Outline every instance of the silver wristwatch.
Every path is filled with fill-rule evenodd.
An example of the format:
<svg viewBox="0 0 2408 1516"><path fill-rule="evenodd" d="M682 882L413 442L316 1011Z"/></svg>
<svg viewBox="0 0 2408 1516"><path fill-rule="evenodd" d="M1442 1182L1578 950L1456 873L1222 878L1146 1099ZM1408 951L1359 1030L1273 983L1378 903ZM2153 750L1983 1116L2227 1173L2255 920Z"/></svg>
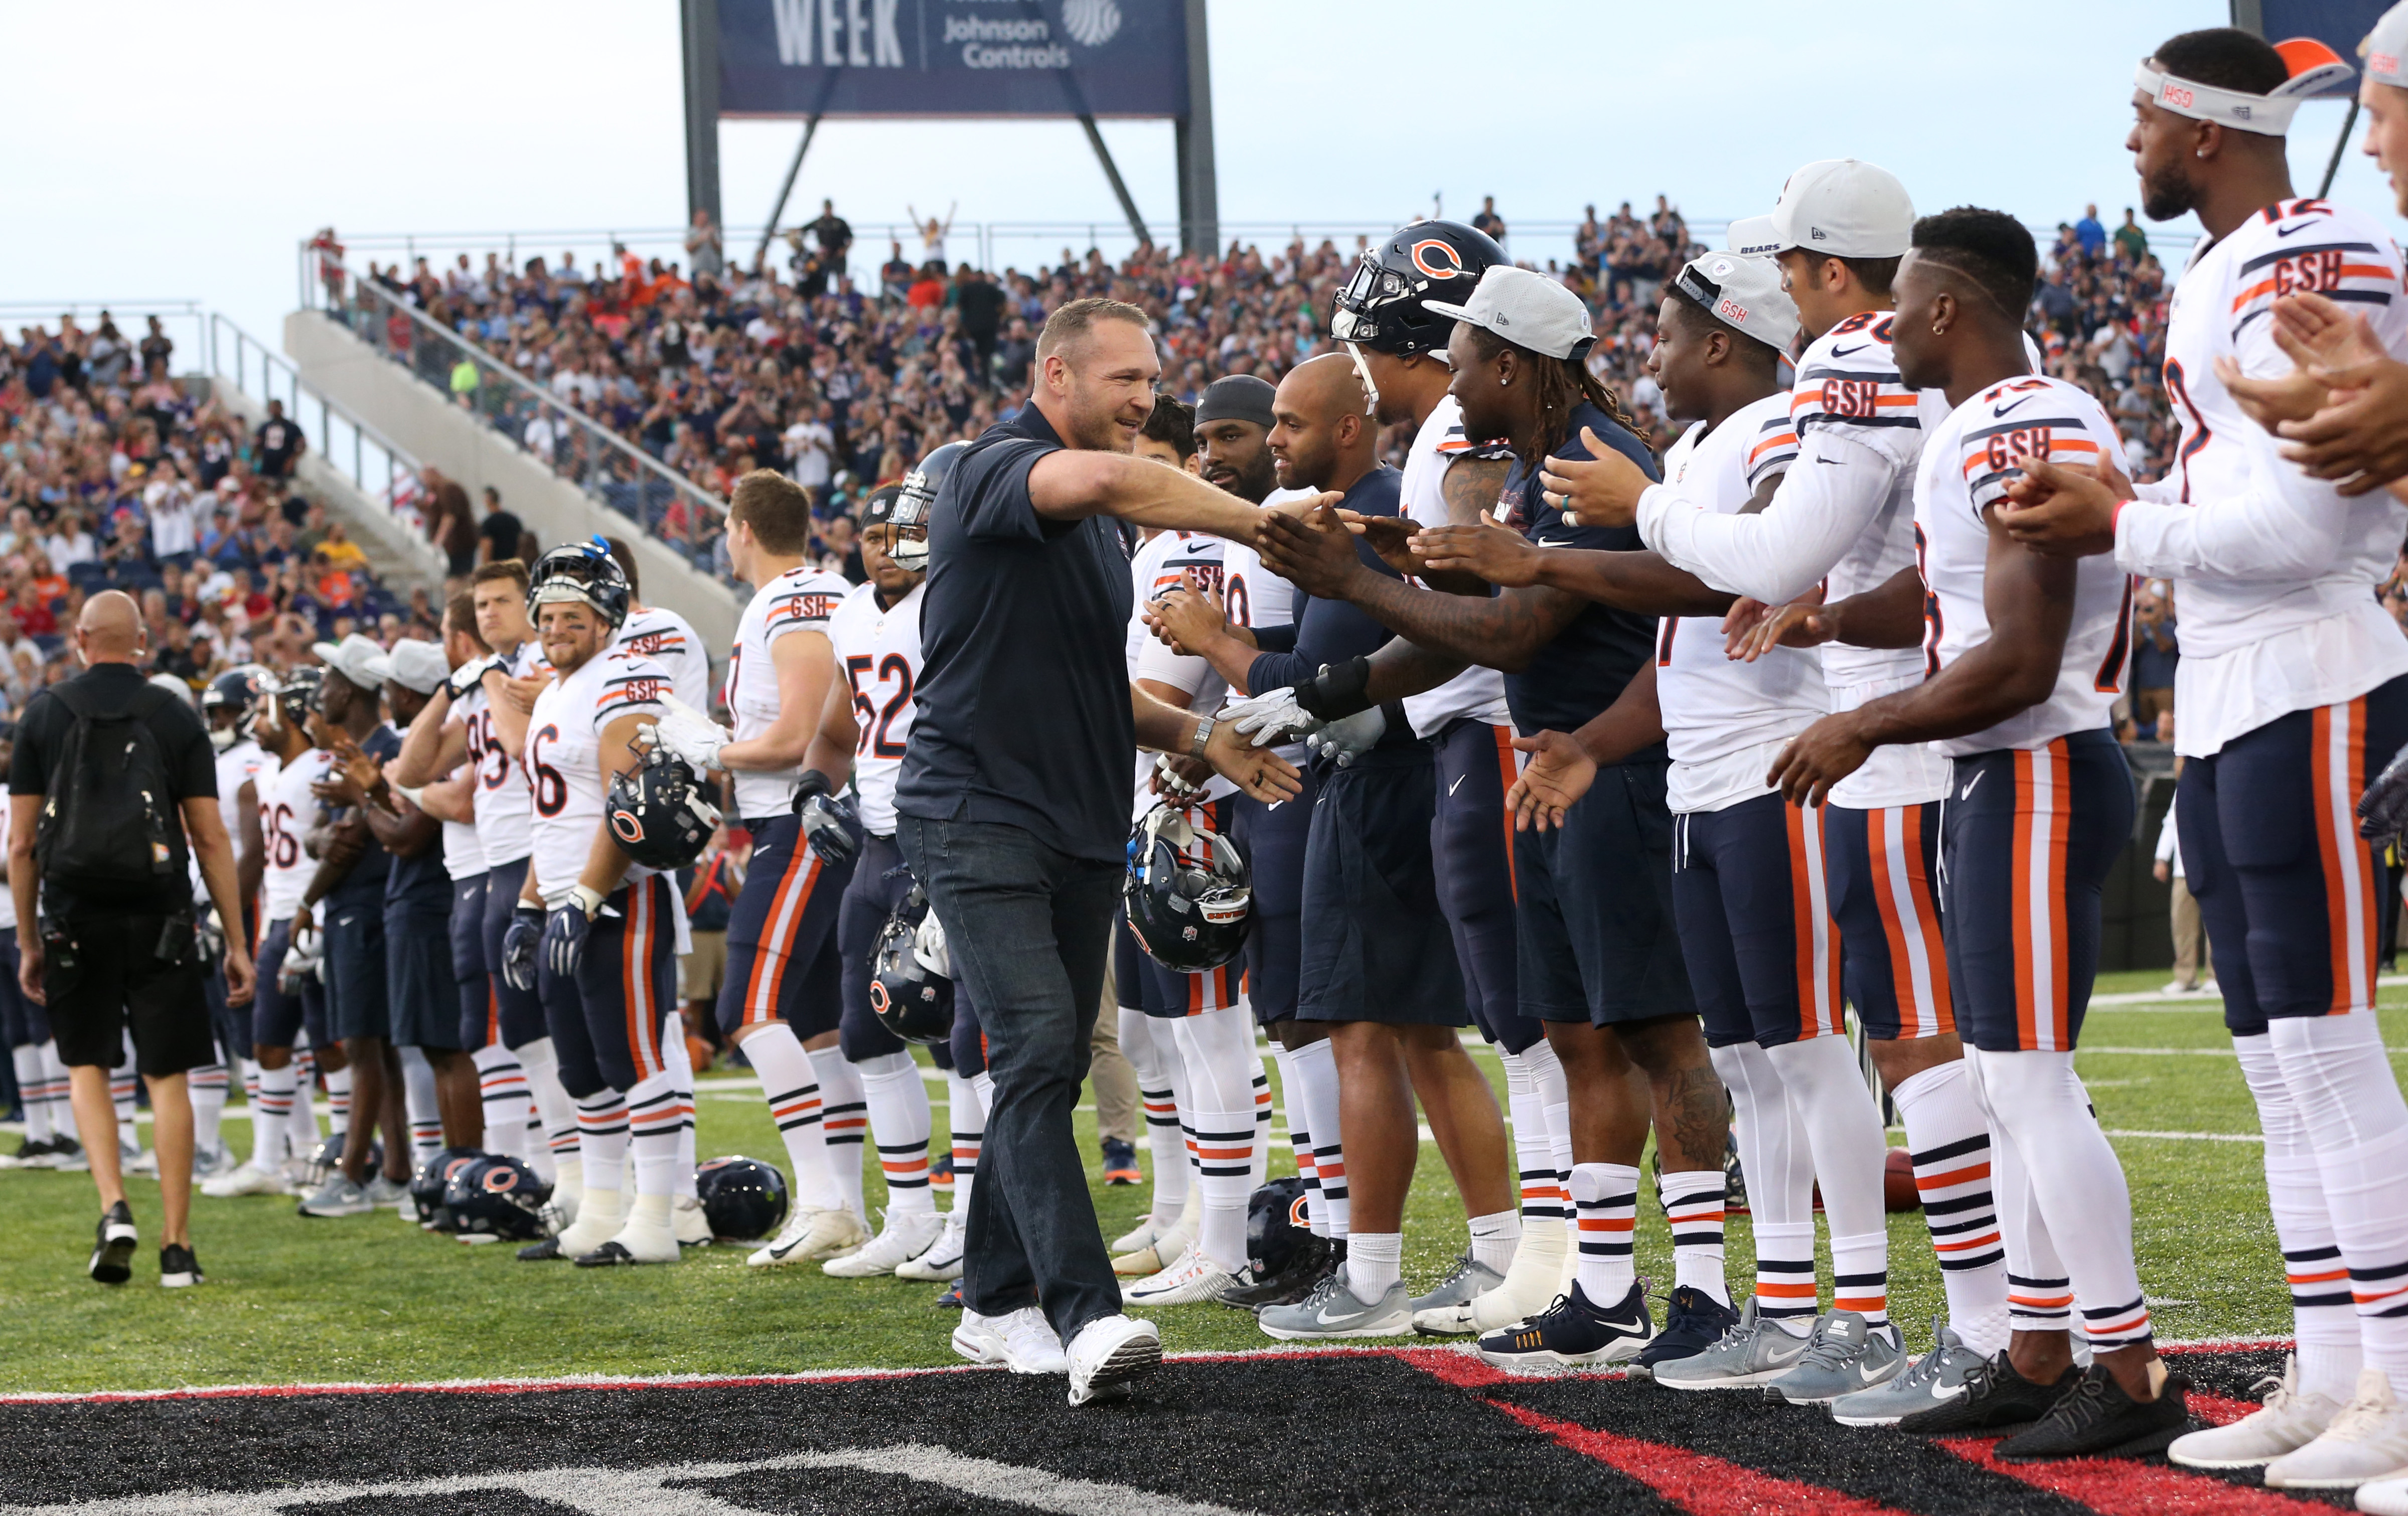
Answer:
<svg viewBox="0 0 2408 1516"><path fill-rule="evenodd" d="M1200 760L1204 757L1207 746L1214 730L1215 722L1211 717L1198 717L1198 723L1191 739L1188 756Z"/></svg>

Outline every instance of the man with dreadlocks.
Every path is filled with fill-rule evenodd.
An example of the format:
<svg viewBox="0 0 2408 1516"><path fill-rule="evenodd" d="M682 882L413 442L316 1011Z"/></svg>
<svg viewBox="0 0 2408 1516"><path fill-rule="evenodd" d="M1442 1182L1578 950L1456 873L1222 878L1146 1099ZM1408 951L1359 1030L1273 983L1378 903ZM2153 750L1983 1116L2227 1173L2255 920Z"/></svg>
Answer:
<svg viewBox="0 0 2408 1516"><path fill-rule="evenodd" d="M1632 1270L1639 1161L1652 1110L1635 1097L1633 1065L1647 1080L1664 1177L1721 1170L1727 1138L1727 1097L1712 1070L1672 924L1666 751L1659 737L1629 743L1630 751L1554 829L1516 837L1520 1009L1541 1020L1565 1073L1571 1115L1571 1194L1579 1223L1574 1278L1555 1309L1527 1323L1550 1359L1568 1366L1626 1362L1645 1348L1654 1329ZM1303 712L1326 722L1434 686L1473 663L1502 669L1519 749L1541 730L1575 730L1608 709L1635 679L1652 679L1656 620L1542 586L1510 589L1491 597L1444 594L1377 573L1358 562L1337 513L1325 509L1265 522L1264 561L1312 595L1350 600L1399 636L1372 655L1332 667L1291 694ZM1615 400L1583 363L1594 339L1581 301L1559 284L1525 269L1490 267L1466 304L1428 306L1457 322L1447 350L1467 437L1507 441L1515 458L1492 513L1539 545L1630 551L1641 546L1634 530L1570 525L1538 491L1546 460L1587 458L1584 429L1655 475L1655 465ZM1430 577L1402 548L1410 525L1362 527L1400 572Z"/></svg>

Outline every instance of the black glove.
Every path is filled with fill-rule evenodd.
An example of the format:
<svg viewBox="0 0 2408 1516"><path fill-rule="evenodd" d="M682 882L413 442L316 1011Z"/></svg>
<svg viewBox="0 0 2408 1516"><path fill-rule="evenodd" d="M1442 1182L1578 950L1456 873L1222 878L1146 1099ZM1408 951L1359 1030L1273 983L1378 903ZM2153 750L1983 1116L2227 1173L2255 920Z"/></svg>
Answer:
<svg viewBox="0 0 2408 1516"><path fill-rule="evenodd" d="M511 922L505 932L503 973L508 982L523 993L535 991L537 983L537 960L546 923L546 914L540 907L520 905L513 909Z"/></svg>
<svg viewBox="0 0 2408 1516"><path fill-rule="evenodd" d="M2369 785L2356 807L2361 837L2386 841L2400 837L2408 826L2408 749L2401 750Z"/></svg>
<svg viewBox="0 0 2408 1516"><path fill-rule="evenodd" d="M798 808L803 839L822 861L833 866L850 865L859 854L859 844L854 835L859 823L854 805L849 797L831 798L823 793L806 799Z"/></svg>
<svg viewBox="0 0 2408 1516"><path fill-rule="evenodd" d="M1373 705L1366 694L1370 673L1369 658L1359 656L1337 665L1324 665L1316 678L1296 688L1293 696L1297 705L1321 721L1327 722L1362 712Z"/></svg>

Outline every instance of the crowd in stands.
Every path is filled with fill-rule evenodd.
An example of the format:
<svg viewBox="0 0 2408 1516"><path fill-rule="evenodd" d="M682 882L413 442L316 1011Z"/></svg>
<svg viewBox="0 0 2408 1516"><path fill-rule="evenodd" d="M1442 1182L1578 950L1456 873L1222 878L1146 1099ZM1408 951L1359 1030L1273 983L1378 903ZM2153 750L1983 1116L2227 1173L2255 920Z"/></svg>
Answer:
<svg viewBox="0 0 2408 1516"><path fill-rule="evenodd" d="M144 336L130 341L105 310L89 329L67 316L56 327L22 328L15 342L0 341L0 717L11 716L38 689L78 671L66 640L87 595L113 587L136 595L148 623L150 665L199 690L216 672L252 660L280 668L307 659L310 644L359 630L387 641L403 635L429 636L434 615L423 590L404 599L378 582L361 548L294 477L308 442L278 405L254 426L213 399L208 379L172 378L173 343L153 318Z"/></svg>

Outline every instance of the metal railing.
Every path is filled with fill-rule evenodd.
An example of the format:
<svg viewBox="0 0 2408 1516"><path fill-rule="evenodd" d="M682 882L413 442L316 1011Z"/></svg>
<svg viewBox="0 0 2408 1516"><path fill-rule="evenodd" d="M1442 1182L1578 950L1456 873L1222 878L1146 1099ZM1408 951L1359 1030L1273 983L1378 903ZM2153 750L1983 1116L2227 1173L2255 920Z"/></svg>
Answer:
<svg viewBox="0 0 2408 1516"><path fill-rule="evenodd" d="M19 329L39 326L55 334L64 319L71 319L88 333L95 328L103 315L114 320L129 348L129 363L139 372L139 345L146 333L146 318L157 316L176 347L176 354L185 358L188 373L206 361L208 312L200 301L190 299L139 298L122 300L0 300L0 330L12 337ZM170 360L170 374L175 372L174 358Z"/></svg>
<svg viewBox="0 0 2408 1516"><path fill-rule="evenodd" d="M282 402L286 413L308 438L311 452L351 481L364 498L385 508L416 539L426 540L419 460L347 408L308 383L294 366L273 350L221 314L209 311L206 317L204 352L209 375L228 381L265 407L270 399Z"/></svg>
<svg viewBox="0 0 2408 1516"><path fill-rule="evenodd" d="M318 307L370 346L451 396L460 409L509 438L554 473L681 553L704 572L720 576L713 557L726 510L724 502L529 379L483 347L440 325L424 313L376 283L348 279L343 297Z"/></svg>

